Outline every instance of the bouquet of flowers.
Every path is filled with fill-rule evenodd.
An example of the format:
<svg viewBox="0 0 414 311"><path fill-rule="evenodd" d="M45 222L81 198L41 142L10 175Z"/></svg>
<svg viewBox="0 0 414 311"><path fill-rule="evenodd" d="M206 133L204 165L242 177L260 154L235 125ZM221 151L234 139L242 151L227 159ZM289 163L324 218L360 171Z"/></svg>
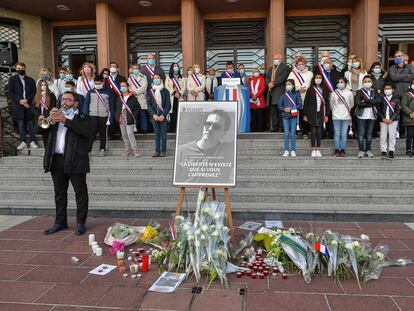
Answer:
<svg viewBox="0 0 414 311"><path fill-rule="evenodd" d="M119 223L115 223L113 226L109 227L106 235L104 241L106 245L112 246L115 241L121 243L126 246L134 244L144 233L146 227L136 227L123 224Z"/></svg>

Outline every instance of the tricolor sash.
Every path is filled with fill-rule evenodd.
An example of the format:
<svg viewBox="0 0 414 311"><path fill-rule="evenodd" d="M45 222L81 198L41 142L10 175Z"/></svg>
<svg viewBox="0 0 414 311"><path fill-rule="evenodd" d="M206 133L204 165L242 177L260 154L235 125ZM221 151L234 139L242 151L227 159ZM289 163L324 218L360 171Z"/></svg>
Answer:
<svg viewBox="0 0 414 311"><path fill-rule="evenodd" d="M141 85L137 79L136 80L134 76L129 76L131 77L131 81L135 88L137 89L141 87Z"/></svg>
<svg viewBox="0 0 414 311"><path fill-rule="evenodd" d="M110 75L108 78L107 78L110 84L110 85L117 95L121 101L122 104L125 108L131 115L134 119L134 122L137 122L135 121L135 117L134 115L123 98L122 92L121 92L119 87L112 78Z"/></svg>
<svg viewBox="0 0 414 311"><path fill-rule="evenodd" d="M257 82L255 86L254 81L252 78L251 83L251 93L255 96L257 95L260 83L260 79L257 79ZM258 106L260 105L260 101L258 97L255 101L252 99L250 99L250 102L256 104Z"/></svg>
<svg viewBox="0 0 414 311"><path fill-rule="evenodd" d="M154 93L153 89L150 89L150 93L153 99L157 106L161 111L162 112L164 111L162 107L162 105L158 104L157 100L156 99L155 93Z"/></svg>
<svg viewBox="0 0 414 311"><path fill-rule="evenodd" d="M87 92L89 92L92 88L90 85L87 77L86 76L83 80L83 84Z"/></svg>
<svg viewBox="0 0 414 311"><path fill-rule="evenodd" d="M198 78L196 74L192 74L191 76L193 80L197 86L197 87L201 87L202 86L201 82ZM204 90L202 90L202 91L205 95Z"/></svg>
<svg viewBox="0 0 414 311"><path fill-rule="evenodd" d="M324 79L325 83L327 86L330 93L332 93L334 90L334 88L332 83L330 79L327 74L327 73L321 64L318 64L318 68L320 72Z"/></svg>
<svg viewBox="0 0 414 311"><path fill-rule="evenodd" d="M45 103L41 100L40 101L41 115L43 115L44 110L48 110L48 108Z"/></svg>
<svg viewBox="0 0 414 311"><path fill-rule="evenodd" d="M289 101L292 105L291 110L290 112L292 117L294 117L298 116L298 111L295 103L291 96L286 92L285 91L285 95Z"/></svg>
<svg viewBox="0 0 414 311"><path fill-rule="evenodd" d="M412 99L414 99L414 93L410 92L407 93L411 96Z"/></svg>
<svg viewBox="0 0 414 311"><path fill-rule="evenodd" d="M335 93L338 97L346 109L349 114L350 118L351 116L350 108L344 97L340 94L338 90L335 90Z"/></svg>
<svg viewBox="0 0 414 311"><path fill-rule="evenodd" d="M366 100L372 100L372 98L369 94L365 89L361 88L361 91Z"/></svg>
<svg viewBox="0 0 414 311"><path fill-rule="evenodd" d="M151 78L153 78L155 74L155 70L152 69L149 65L145 65L145 67L146 71L150 74Z"/></svg>
<svg viewBox="0 0 414 311"><path fill-rule="evenodd" d="M395 105L393 105L393 103L385 96L384 95L384 99L388 107L393 114L394 114L395 110Z"/></svg>
<svg viewBox="0 0 414 311"><path fill-rule="evenodd" d="M322 105L323 111L324 116L326 116L326 110L325 106L326 104L322 93L317 87L313 86L314 89L316 94L320 99Z"/></svg>
<svg viewBox="0 0 414 311"><path fill-rule="evenodd" d="M300 73L301 72L297 72L296 70L294 70L292 71L299 82L300 86L302 87L305 82L304 78L303 77Z"/></svg>
<svg viewBox="0 0 414 311"><path fill-rule="evenodd" d="M175 77L173 77L172 80L174 86L177 91L181 94L182 92L182 90L179 82L177 78Z"/></svg>
<svg viewBox="0 0 414 311"><path fill-rule="evenodd" d="M108 116L106 124L108 127L110 124L110 120L111 114L109 108L106 104L100 93L95 88L95 93L96 93L100 101L106 110L108 114Z"/></svg>
<svg viewBox="0 0 414 311"><path fill-rule="evenodd" d="M231 78L231 76L226 70L224 73L227 77L227 78Z"/></svg>

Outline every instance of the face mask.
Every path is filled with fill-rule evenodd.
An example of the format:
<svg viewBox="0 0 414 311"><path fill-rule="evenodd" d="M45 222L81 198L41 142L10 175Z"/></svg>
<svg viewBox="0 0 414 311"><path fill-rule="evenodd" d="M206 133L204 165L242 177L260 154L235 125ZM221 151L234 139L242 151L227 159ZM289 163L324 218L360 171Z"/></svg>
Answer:
<svg viewBox="0 0 414 311"><path fill-rule="evenodd" d="M154 79L153 81L154 85L159 86L161 84L161 80L159 79Z"/></svg>
<svg viewBox="0 0 414 311"><path fill-rule="evenodd" d="M379 68L374 68L373 71L374 74L381 74L382 70Z"/></svg>
<svg viewBox="0 0 414 311"><path fill-rule="evenodd" d="M360 63L358 62L354 62L356 63L352 63L352 67L355 69L358 69L360 67Z"/></svg>
<svg viewBox="0 0 414 311"><path fill-rule="evenodd" d="M66 87L64 88L65 92L72 92L72 88L70 87Z"/></svg>
<svg viewBox="0 0 414 311"><path fill-rule="evenodd" d="M99 84L100 85L95 85L95 87L97 90L101 90L103 87L103 85Z"/></svg>
<svg viewBox="0 0 414 311"><path fill-rule="evenodd" d="M200 68L195 68L194 70L196 74L199 74L200 72Z"/></svg>
<svg viewBox="0 0 414 311"><path fill-rule="evenodd" d="M260 75L260 73L259 72L255 72L253 73L254 77L259 77Z"/></svg>
<svg viewBox="0 0 414 311"><path fill-rule="evenodd" d="M414 90L414 84L412 84L411 87L412 90Z"/></svg>
<svg viewBox="0 0 414 311"><path fill-rule="evenodd" d="M337 86L337 88L341 90L345 88L345 84L343 83L338 83Z"/></svg>
<svg viewBox="0 0 414 311"><path fill-rule="evenodd" d="M397 57L395 58L395 62L396 64L400 64L404 62L404 58L401 56L402 57Z"/></svg>
<svg viewBox="0 0 414 311"><path fill-rule="evenodd" d="M71 81L73 79L73 75L69 74L65 76L65 78L67 81Z"/></svg>
<svg viewBox="0 0 414 311"><path fill-rule="evenodd" d="M393 92L391 91L393 90L386 89L388 90L384 90L384 94L387 96L391 96Z"/></svg>
<svg viewBox="0 0 414 311"><path fill-rule="evenodd" d="M122 93L126 93L128 91L127 87L121 87L120 89Z"/></svg>
<svg viewBox="0 0 414 311"><path fill-rule="evenodd" d="M62 111L64 112L62 112L65 117L69 117L70 118L74 115L75 111L73 107L70 108L65 110Z"/></svg>
<svg viewBox="0 0 414 311"><path fill-rule="evenodd" d="M193 71L188 71L187 74L189 76L191 76L193 73Z"/></svg>
<svg viewBox="0 0 414 311"><path fill-rule="evenodd" d="M350 61L347 62L349 63L347 63L349 67L353 67L352 66L353 63L351 59Z"/></svg>
<svg viewBox="0 0 414 311"><path fill-rule="evenodd" d="M366 89L370 89L372 87L372 83L370 82L366 82L368 83L363 83L363 88Z"/></svg>
<svg viewBox="0 0 414 311"><path fill-rule="evenodd" d="M244 69L240 69L239 73L243 76L245 75L245 70Z"/></svg>
<svg viewBox="0 0 414 311"><path fill-rule="evenodd" d="M116 73L117 72L117 68L115 67L110 67L110 72L112 73Z"/></svg>
<svg viewBox="0 0 414 311"><path fill-rule="evenodd" d="M151 58L153 59L149 59L148 62L148 63L150 66L154 66L155 64L155 59Z"/></svg>
<svg viewBox="0 0 414 311"><path fill-rule="evenodd" d="M291 90L292 92L293 86L292 85L286 85L286 91L290 92Z"/></svg>
<svg viewBox="0 0 414 311"><path fill-rule="evenodd" d="M315 84L320 85L322 83L322 79L315 79Z"/></svg>
<svg viewBox="0 0 414 311"><path fill-rule="evenodd" d="M42 77L42 80L47 81L49 80L49 76L46 75Z"/></svg>
<svg viewBox="0 0 414 311"><path fill-rule="evenodd" d="M103 74L103 78L106 79L108 78L108 75L107 74Z"/></svg>
<svg viewBox="0 0 414 311"><path fill-rule="evenodd" d="M297 67L299 71L301 71L305 70L306 67L303 65Z"/></svg>
<svg viewBox="0 0 414 311"><path fill-rule="evenodd" d="M47 87L48 86L42 85L41 88L42 91L46 91Z"/></svg>
<svg viewBox="0 0 414 311"><path fill-rule="evenodd" d="M264 75L265 74L265 70L264 69L260 69L260 74Z"/></svg>
<svg viewBox="0 0 414 311"><path fill-rule="evenodd" d="M26 75L25 74L25 69L20 69L22 70L17 70L17 73L22 76Z"/></svg>
<svg viewBox="0 0 414 311"><path fill-rule="evenodd" d="M84 70L85 73L91 73L91 68L87 67L85 67Z"/></svg>
<svg viewBox="0 0 414 311"><path fill-rule="evenodd" d="M139 74L139 70L137 69L133 69L132 72L134 75L138 75Z"/></svg>
<svg viewBox="0 0 414 311"><path fill-rule="evenodd" d="M227 72L231 74L235 71L232 69L228 69Z"/></svg>
<svg viewBox="0 0 414 311"><path fill-rule="evenodd" d="M280 64L280 60L278 59L274 59L273 63L276 67L277 66Z"/></svg>
<svg viewBox="0 0 414 311"><path fill-rule="evenodd" d="M325 56L323 57L321 57L321 62L323 63L330 57Z"/></svg>
<svg viewBox="0 0 414 311"><path fill-rule="evenodd" d="M329 69L330 71L330 64L327 64L327 63L323 65L324 70L328 71Z"/></svg>
<svg viewBox="0 0 414 311"><path fill-rule="evenodd" d="M179 67L173 67L173 69L174 73L178 73L179 71Z"/></svg>
<svg viewBox="0 0 414 311"><path fill-rule="evenodd" d="M60 79L64 79L65 78L65 74L63 73L59 73L59 77Z"/></svg>

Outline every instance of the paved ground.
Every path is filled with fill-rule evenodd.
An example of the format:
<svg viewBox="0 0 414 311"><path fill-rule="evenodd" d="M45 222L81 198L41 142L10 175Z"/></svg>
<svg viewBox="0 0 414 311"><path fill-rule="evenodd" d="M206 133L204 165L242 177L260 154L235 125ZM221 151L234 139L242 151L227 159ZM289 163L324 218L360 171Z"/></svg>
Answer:
<svg viewBox="0 0 414 311"><path fill-rule="evenodd" d="M368 310L403 311L414 310L414 265L401 268L386 268L381 279L364 284L361 292L354 281L336 282L327 277L314 277L312 284L306 285L300 276L292 275L286 280L274 276L264 280L238 279L230 275L230 289L226 291L221 289L219 284L214 284L209 290L199 294L191 294L191 288L195 285L193 280L188 280L173 294L148 293L147 289L157 277L157 269L155 265L140 279L126 279L116 270L105 277L93 276L87 272L101 263L115 264L115 259L111 256L95 257L90 251L86 235L79 237L69 230L50 236L43 235L42 231L54 221L49 217L37 217L0 232L0 310L60 311L65 310L80 310L84 311L99 310L248 310L295 310L317 311L330 310ZM362 233L368 234L375 243L382 241L391 247L390 257L394 258L401 257L414 258L414 231L404 224L396 223L345 223L305 222L284 222L286 226L299 227L310 230L334 229L340 232L355 235ZM89 220L88 225L89 232L95 233L101 246L107 227L117 219L94 218ZM124 223L143 225L148 222L144 220L123 219ZM81 261L76 265L69 260L74 255ZM240 289L247 289L245 296L240 294ZM72 219L70 223L72 229L74 224ZM244 233L237 231L239 237ZM9 219L9 223L17 220Z"/></svg>

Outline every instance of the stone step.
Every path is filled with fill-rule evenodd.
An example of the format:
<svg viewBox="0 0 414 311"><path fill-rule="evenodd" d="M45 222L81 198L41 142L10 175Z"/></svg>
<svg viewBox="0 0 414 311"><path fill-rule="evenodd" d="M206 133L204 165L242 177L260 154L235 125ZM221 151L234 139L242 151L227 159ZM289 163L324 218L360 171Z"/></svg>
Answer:
<svg viewBox="0 0 414 311"><path fill-rule="evenodd" d="M392 204L385 210L383 205L371 204L351 204L347 205L343 204L282 203L265 203L259 204L255 203L237 202L232 202L232 209L234 218L249 220L257 218L257 213L260 213L260 218L273 220L278 219L319 220L346 221L383 221L414 222L413 205ZM114 217L155 218L161 217L166 218L172 216L176 208L176 201L170 202L141 202L119 201L115 207L112 202L98 201L89 200L89 216ZM55 210L54 203L49 200L28 201L0 200L0 214L27 215L55 215ZM187 205L183 205L182 211L184 215L188 211L195 211L195 205L192 201ZM74 214L75 208L75 201L70 198L68 205L69 214Z"/></svg>
<svg viewBox="0 0 414 311"><path fill-rule="evenodd" d="M321 189L319 190L348 189L356 190L361 189L371 189L410 190L414 189L414 176L411 178L396 178L388 180L379 180L376 178L369 179L364 177L357 178L351 177L347 177L339 179L327 177L316 179L311 177L299 180L295 177L254 176L245 176L237 178L237 187L242 189L249 188L265 189L272 191L275 189L290 189L293 184L299 189ZM114 174L110 176L98 176L91 173L88 177L88 187L117 187L122 186L133 191L137 188L146 188L151 187L164 188L168 188L172 186L171 176L123 176ZM29 187L33 185L44 187L54 187L50 174L43 175L25 175L20 177L13 175L0 176L0 187L13 187L17 190L20 187Z"/></svg>
<svg viewBox="0 0 414 311"><path fill-rule="evenodd" d="M262 189L245 189L236 188L232 190L232 202L246 202L260 204L277 202L278 204L285 203L302 203L323 204L328 208L330 204L382 204L387 205L398 204L407 205L412 204L414 197L414 192L405 190L392 190L392 192L382 189L361 189L357 191L342 189L325 189L323 192L312 189L274 189L270 192ZM118 201L144 202L173 202L177 200L177 196L178 190L172 187L168 188L154 188L128 189L112 187L101 187L97 188L89 187L89 198L93 201L112 201L116 207ZM54 199L53 187L44 187L32 186L30 187L2 187L0 190L0 201L5 200L51 200L52 203ZM196 188L187 190L189 198L195 201L197 192ZM224 198L219 194L218 199L223 200Z"/></svg>

